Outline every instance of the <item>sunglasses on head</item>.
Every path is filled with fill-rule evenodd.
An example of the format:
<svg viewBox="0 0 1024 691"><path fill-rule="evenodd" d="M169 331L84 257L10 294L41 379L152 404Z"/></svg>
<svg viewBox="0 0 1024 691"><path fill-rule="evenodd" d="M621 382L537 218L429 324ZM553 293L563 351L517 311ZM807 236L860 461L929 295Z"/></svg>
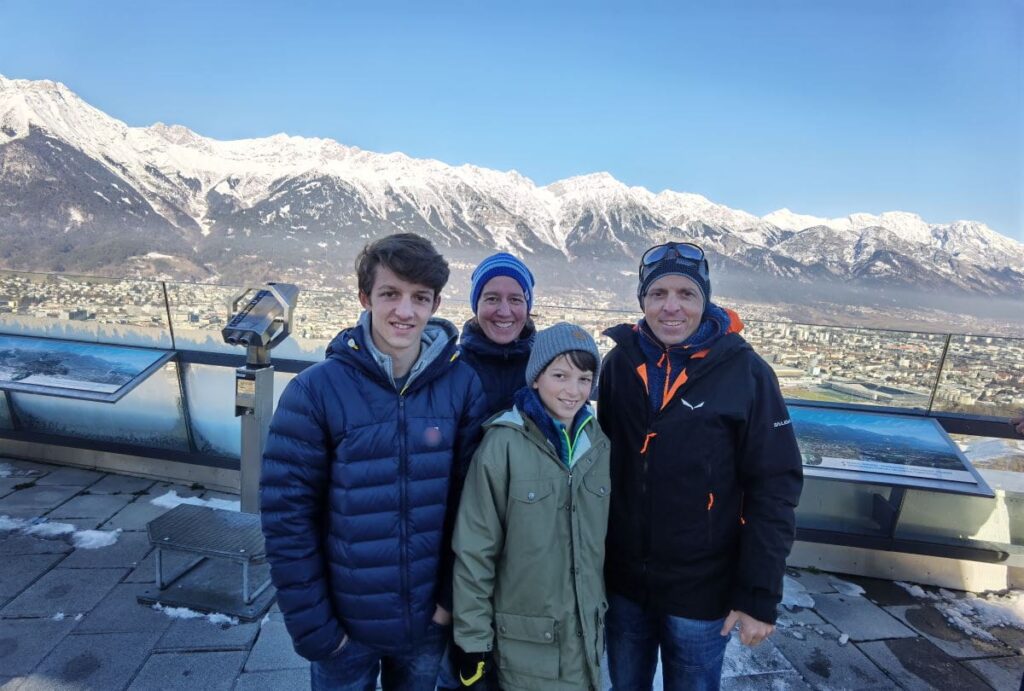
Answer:
<svg viewBox="0 0 1024 691"><path fill-rule="evenodd" d="M652 247L645 252L641 259L641 265L648 267L661 262L663 260L674 255L683 259L688 259L697 262L705 259L705 255L703 249L695 244L683 242L679 243L675 242L669 242L664 244Z"/></svg>
<svg viewBox="0 0 1024 691"><path fill-rule="evenodd" d="M691 243L681 242L669 242L649 248L641 258L639 273L641 280L656 266L665 261L671 261L695 266L699 275L706 280L709 273L704 251L701 247Z"/></svg>

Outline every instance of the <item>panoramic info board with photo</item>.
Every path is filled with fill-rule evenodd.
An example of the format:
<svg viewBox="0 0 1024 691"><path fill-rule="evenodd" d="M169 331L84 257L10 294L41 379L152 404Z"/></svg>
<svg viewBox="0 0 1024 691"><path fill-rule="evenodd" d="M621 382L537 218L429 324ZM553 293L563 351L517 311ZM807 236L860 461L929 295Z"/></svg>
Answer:
<svg viewBox="0 0 1024 691"><path fill-rule="evenodd" d="M925 417L795 405L789 404L789 410L803 460L804 473L808 476L985 496L993 496L989 487L935 419Z"/></svg>
<svg viewBox="0 0 1024 691"><path fill-rule="evenodd" d="M120 399L170 359L174 355L172 351L18 336L0 335L0 389L23 392L113 403Z"/></svg>

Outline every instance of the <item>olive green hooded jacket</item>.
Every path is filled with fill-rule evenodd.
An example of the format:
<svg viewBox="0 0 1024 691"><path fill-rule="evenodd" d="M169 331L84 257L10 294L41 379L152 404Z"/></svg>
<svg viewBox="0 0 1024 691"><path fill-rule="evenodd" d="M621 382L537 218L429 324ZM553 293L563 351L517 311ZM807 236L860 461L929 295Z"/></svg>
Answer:
<svg viewBox="0 0 1024 691"><path fill-rule="evenodd" d="M485 424L486 433L473 459L461 500L453 541L456 558L454 573L454 632L456 643L467 652L494 651L501 687L508 691L517 689L558 690L600 688L600 660L604 645L604 615L607 608L603 578L603 567L610 495L609 442L594 419L583 425L572 447L573 467L567 468L534 422L514 408Z"/></svg>

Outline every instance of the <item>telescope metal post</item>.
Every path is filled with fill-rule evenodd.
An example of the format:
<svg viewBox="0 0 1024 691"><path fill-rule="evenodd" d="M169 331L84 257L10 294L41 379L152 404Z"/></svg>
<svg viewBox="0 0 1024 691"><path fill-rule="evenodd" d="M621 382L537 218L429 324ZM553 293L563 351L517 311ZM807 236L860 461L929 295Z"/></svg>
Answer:
<svg viewBox="0 0 1024 691"><path fill-rule="evenodd" d="M247 362L245 366L236 369L236 400L235 415L241 417L240 488L242 513L259 513L259 489L262 458L273 410L273 367L270 363L269 348L250 345L247 349Z"/></svg>

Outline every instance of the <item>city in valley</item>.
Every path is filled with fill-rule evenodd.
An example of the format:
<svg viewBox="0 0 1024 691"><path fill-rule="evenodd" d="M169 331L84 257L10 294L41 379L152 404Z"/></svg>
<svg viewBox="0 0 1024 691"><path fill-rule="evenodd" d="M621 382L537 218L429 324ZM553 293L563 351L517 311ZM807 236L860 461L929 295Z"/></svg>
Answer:
<svg viewBox="0 0 1024 691"><path fill-rule="evenodd" d="M1024 339L956 334L941 329L912 331L798 323L798 307L729 300L726 295L719 302L738 311L745 323L744 336L774 368L786 395L792 399L847 402L1003 416L1024 408ZM115 329L120 341L126 333L138 336L128 342L173 345L179 349L230 350L218 337L228 315L229 303L242 289L215 285L153 282L2 271L0 275L0 319L20 333L74 339L77 335L100 341L105 329ZM281 347L280 355L315 362L338 329L355 322L361 311L353 286L342 290L307 290L300 293L291 343ZM604 352L613 344L600 333L613 324L637 319L640 312L625 310L614 296L595 294L563 294L554 299L538 294L533 316L539 327L563 320L581 324L594 334ZM453 285L438 313L459 326L472 315L467 302Z"/></svg>

